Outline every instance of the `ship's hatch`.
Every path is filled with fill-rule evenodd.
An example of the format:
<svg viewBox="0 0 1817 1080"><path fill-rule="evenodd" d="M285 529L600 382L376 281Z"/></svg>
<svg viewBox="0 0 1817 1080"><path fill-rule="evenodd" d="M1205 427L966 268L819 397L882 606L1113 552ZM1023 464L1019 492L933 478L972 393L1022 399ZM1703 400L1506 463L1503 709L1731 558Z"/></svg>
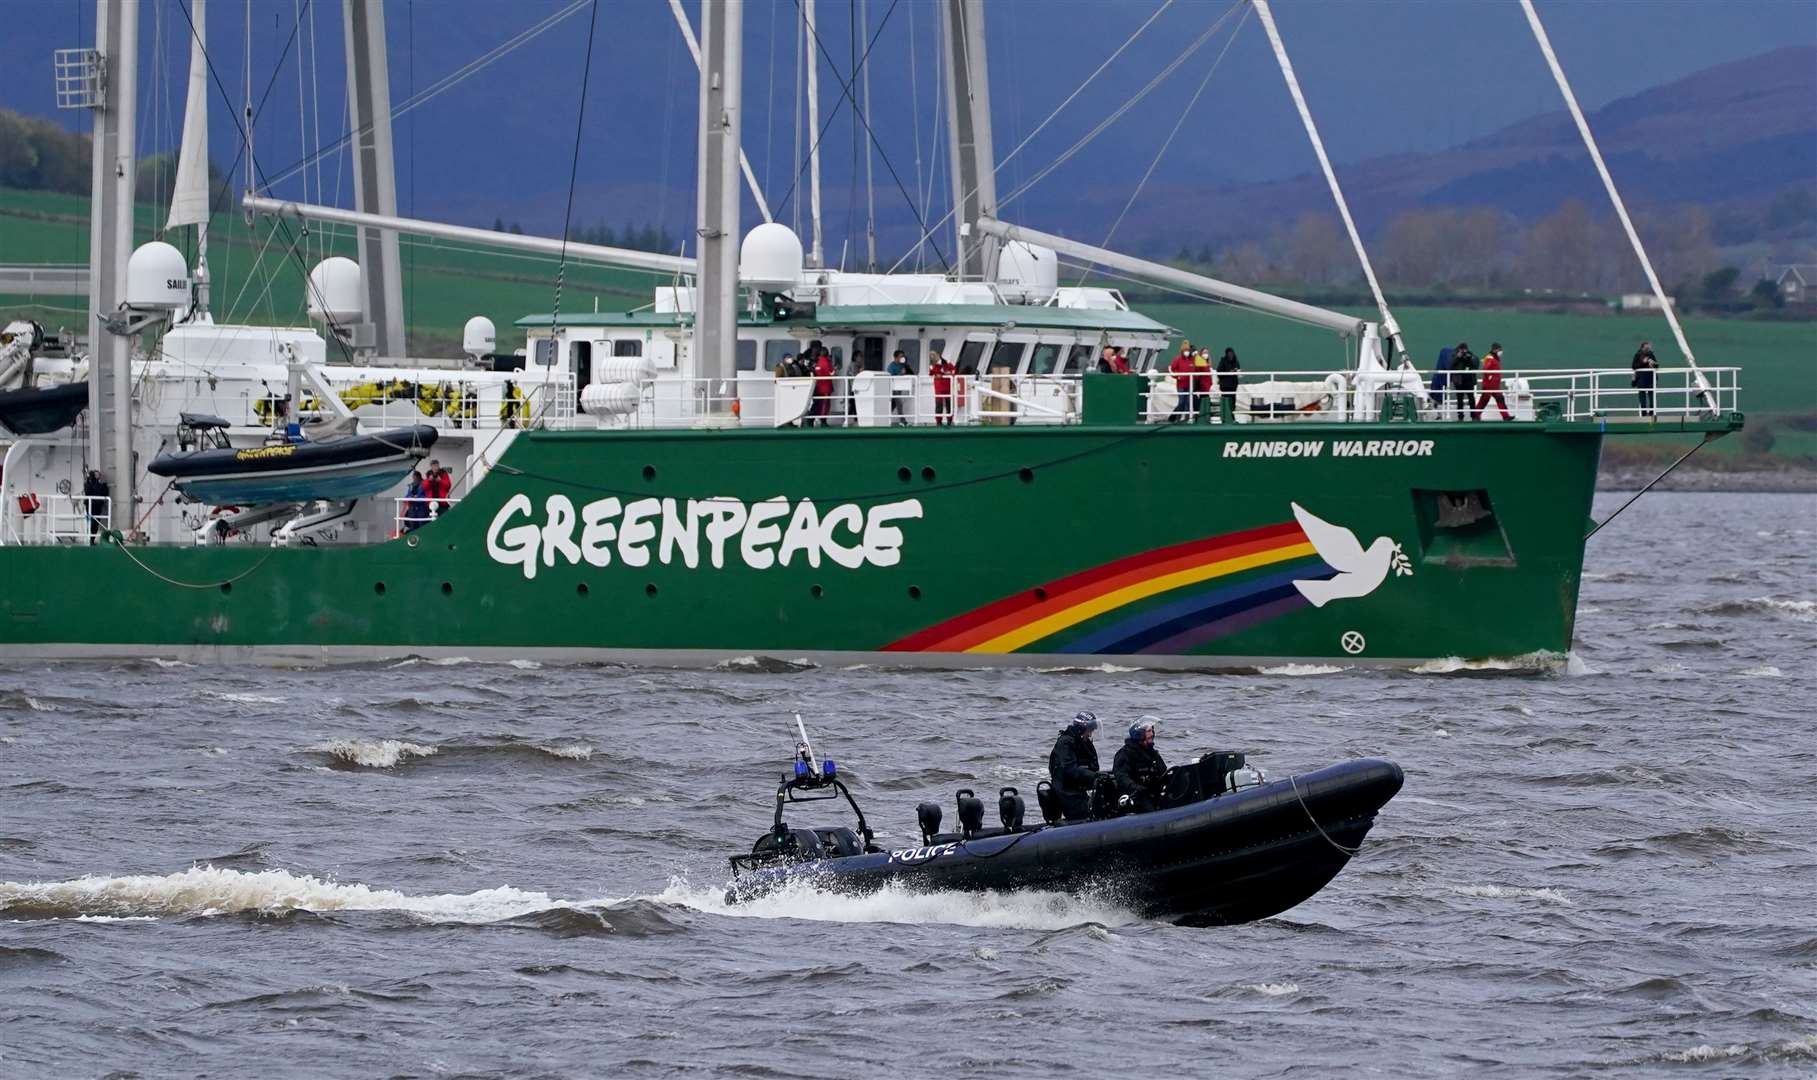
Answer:
<svg viewBox="0 0 1817 1080"><path fill-rule="evenodd" d="M1428 563L1516 566L1515 558L1487 491L1483 489L1452 491L1414 489L1413 495L1419 527L1422 561Z"/></svg>

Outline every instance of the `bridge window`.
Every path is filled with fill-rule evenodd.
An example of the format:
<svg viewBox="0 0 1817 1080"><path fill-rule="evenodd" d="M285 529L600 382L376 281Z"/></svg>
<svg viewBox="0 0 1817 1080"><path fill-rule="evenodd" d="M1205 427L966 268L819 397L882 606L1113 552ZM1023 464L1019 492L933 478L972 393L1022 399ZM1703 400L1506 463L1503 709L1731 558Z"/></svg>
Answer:
<svg viewBox="0 0 1817 1080"><path fill-rule="evenodd" d="M757 342L749 339L739 339L736 344L736 369L740 371L751 371L756 369L757 363Z"/></svg>
<svg viewBox="0 0 1817 1080"><path fill-rule="evenodd" d="M556 361L555 341L551 338L541 338L536 340L533 353L534 363L539 366L553 366Z"/></svg>
<svg viewBox="0 0 1817 1080"><path fill-rule="evenodd" d="M960 374L978 374L978 365L983 355L987 342L973 340L964 342L961 348L956 366Z"/></svg>
<svg viewBox="0 0 1817 1080"><path fill-rule="evenodd" d="M1063 346L1059 344L1042 343L1035 345L1029 368L1029 375L1044 375L1054 373L1058 364Z"/></svg>
<svg viewBox="0 0 1817 1080"><path fill-rule="evenodd" d="M1092 361L1093 345L1073 345L1070 350L1063 370L1067 372L1082 373L1092 370Z"/></svg>
<svg viewBox="0 0 1817 1080"><path fill-rule="evenodd" d="M642 341L635 339L619 339L612 342L613 353L614 357L642 357Z"/></svg>
<svg viewBox="0 0 1817 1080"><path fill-rule="evenodd" d="M1027 343L1019 342L999 342L993 350L990 362L990 370L994 372L1001 368L1006 368L1012 373L1017 371L1027 348Z"/></svg>

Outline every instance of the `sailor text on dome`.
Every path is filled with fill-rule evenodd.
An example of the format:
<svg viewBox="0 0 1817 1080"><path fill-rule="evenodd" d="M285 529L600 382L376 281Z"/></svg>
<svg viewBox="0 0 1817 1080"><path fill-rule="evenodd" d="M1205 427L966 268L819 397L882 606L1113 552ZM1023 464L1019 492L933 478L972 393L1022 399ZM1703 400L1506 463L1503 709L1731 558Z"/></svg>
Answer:
<svg viewBox="0 0 1817 1080"><path fill-rule="evenodd" d="M902 530L894 523L922 518L922 506L917 498L864 506L842 502L823 511L810 499L795 501L779 496L752 503L726 496L701 499L644 498L625 502L613 496L577 505L565 495L555 494L544 499L541 523L536 520L536 505L526 493L513 495L495 515L487 531L487 554L497 563L521 567L526 579L534 579L539 566L555 568L558 558L571 565L644 567L654 563L698 568L703 561L717 570L734 560L755 571L790 566L798 559L817 569L824 559L844 568L896 565L901 559Z"/></svg>

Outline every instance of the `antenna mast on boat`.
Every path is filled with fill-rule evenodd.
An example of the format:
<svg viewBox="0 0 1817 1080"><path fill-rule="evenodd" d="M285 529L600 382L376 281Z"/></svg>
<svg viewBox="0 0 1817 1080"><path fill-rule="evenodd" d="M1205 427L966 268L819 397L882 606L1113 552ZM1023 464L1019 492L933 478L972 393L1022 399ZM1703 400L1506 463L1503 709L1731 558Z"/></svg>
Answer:
<svg viewBox="0 0 1817 1080"><path fill-rule="evenodd" d="M191 321L206 319L209 312L209 278L207 259L210 207L208 144L208 64L206 52L206 0L193 0L190 19L192 27L189 76L181 146L166 230L192 225L196 227L196 252L193 272L194 304L189 317Z"/></svg>
<svg viewBox="0 0 1817 1080"><path fill-rule="evenodd" d="M1273 18L1268 0L1253 0L1253 4L1268 37L1277 60L1375 300L1382 319L1381 328L1384 335L1391 341L1403 364L1411 366L1400 329L1389 308L1332 167Z"/></svg>
<svg viewBox="0 0 1817 1080"><path fill-rule="evenodd" d="M810 264L817 268L825 265L822 226L819 107L818 96L818 43L816 21L816 0L802 0L801 8L803 21L809 149L809 193L811 228Z"/></svg>
<svg viewBox="0 0 1817 1080"><path fill-rule="evenodd" d="M349 122L354 138L355 208L360 211L390 217L397 215L396 189L383 0L343 0L347 64ZM355 346L389 358L406 355L399 241L396 233L363 226L357 232L358 258L364 290L363 324L353 328Z"/></svg>
<svg viewBox="0 0 1817 1080"><path fill-rule="evenodd" d="M997 210L983 0L942 0L941 9L944 41L950 162L955 200L956 266L960 279L986 280L994 274L998 242L994 236L974 237L971 223L995 216Z"/></svg>
<svg viewBox="0 0 1817 1080"><path fill-rule="evenodd" d="M1705 403L1713 412L1719 411L1714 394L1695 358L1676 315L1673 304L1664 291L1616 187L1539 17L1530 0L1521 0L1521 4L1534 35L1582 138L1631 245L1640 262L1655 296L1659 303L1680 350L1692 372Z"/></svg>
<svg viewBox="0 0 1817 1080"><path fill-rule="evenodd" d="M90 109L93 113L89 282L89 466L105 472L116 506L112 521L130 524L133 513L132 395L131 366L132 335L114 332L109 324L127 297L127 265L132 246L135 184L136 98L139 5L136 0L96 0L96 44L93 51L75 50L77 57L58 56L59 105ZM66 95L66 63L79 64L79 75Z"/></svg>
<svg viewBox="0 0 1817 1080"><path fill-rule="evenodd" d="M712 381L710 387L736 377L738 259L740 246L739 158L742 86L742 32L744 0L718 0L702 4L698 172L698 274L695 291L693 349L697 374ZM718 391L711 398L714 410L725 408L730 395Z"/></svg>

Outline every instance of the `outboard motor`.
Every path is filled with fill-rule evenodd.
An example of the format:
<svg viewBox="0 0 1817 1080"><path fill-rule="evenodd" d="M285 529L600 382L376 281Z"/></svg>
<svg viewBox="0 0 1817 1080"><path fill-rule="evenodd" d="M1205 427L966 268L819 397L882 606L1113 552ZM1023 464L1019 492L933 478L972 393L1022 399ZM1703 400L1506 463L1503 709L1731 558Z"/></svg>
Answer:
<svg viewBox="0 0 1817 1080"><path fill-rule="evenodd" d="M1037 802L1044 821L1050 825L1058 824L1063 816L1058 794L1050 781L1043 780L1037 783L1036 792Z"/></svg>
<svg viewBox="0 0 1817 1080"><path fill-rule="evenodd" d="M983 801L977 798L971 789L963 789L956 793L957 812L963 839L970 839L976 836L983 826L985 809Z"/></svg>
<svg viewBox="0 0 1817 1080"><path fill-rule="evenodd" d="M917 805L918 822L923 835L924 844L932 844L933 838L939 831L943 813L942 809L938 804L930 802L923 802Z"/></svg>
<svg viewBox="0 0 1817 1080"><path fill-rule="evenodd" d="M1000 823L1004 829L1012 832L1019 831L1023 828L1025 805L1016 788L1012 787L1005 787L1000 790L1000 797L998 806Z"/></svg>

